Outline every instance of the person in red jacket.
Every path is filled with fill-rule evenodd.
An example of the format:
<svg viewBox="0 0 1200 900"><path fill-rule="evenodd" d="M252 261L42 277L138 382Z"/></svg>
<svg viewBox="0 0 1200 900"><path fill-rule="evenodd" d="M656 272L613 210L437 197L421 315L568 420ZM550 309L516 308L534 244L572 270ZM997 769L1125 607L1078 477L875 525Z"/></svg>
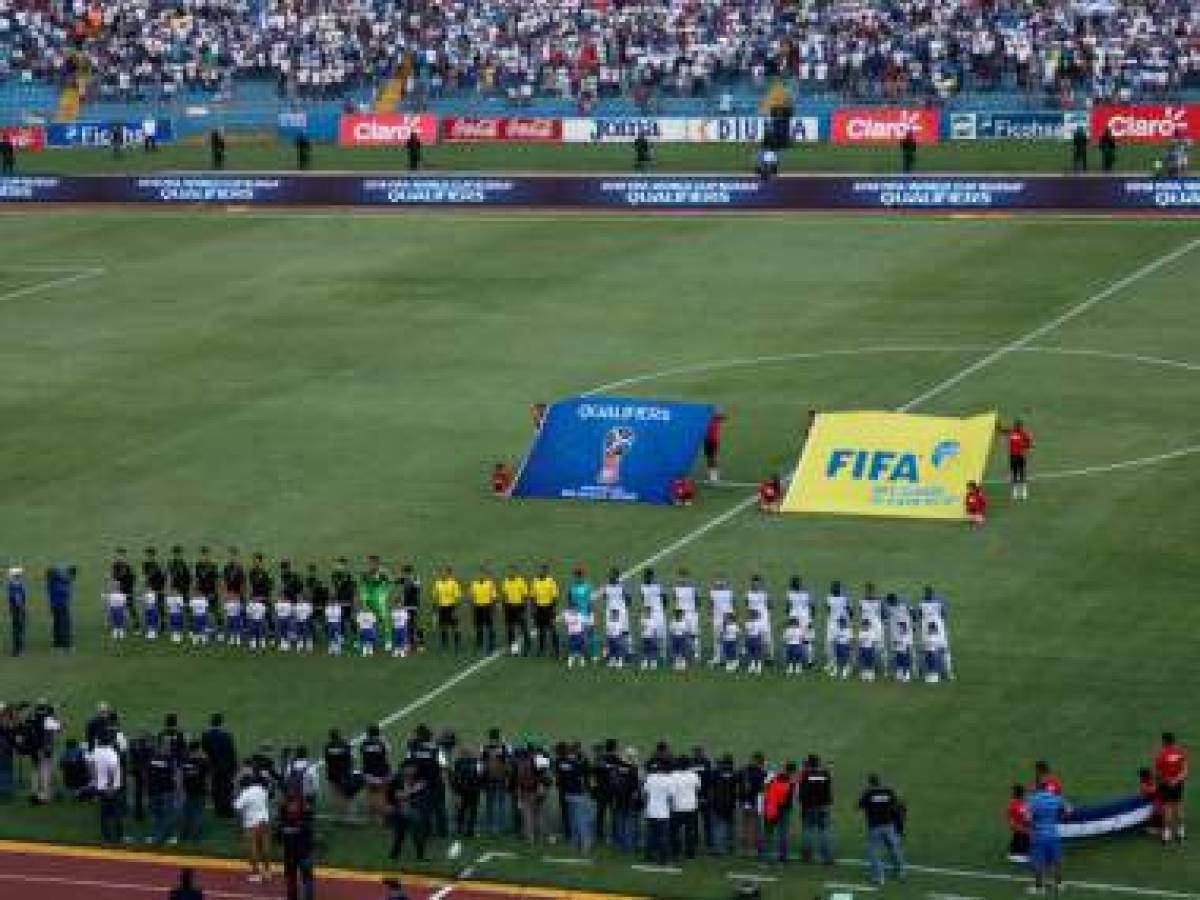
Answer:
<svg viewBox="0 0 1200 900"><path fill-rule="evenodd" d="M1011 834L1008 855L1009 862L1025 864L1029 861L1030 843L1030 831L1027 805L1025 799L1025 790L1022 784L1013 784L1011 798L1006 809L1006 818Z"/></svg>
<svg viewBox="0 0 1200 900"><path fill-rule="evenodd" d="M1028 452L1034 447L1031 433L1027 430L1020 419L1015 419L1011 427L998 426L999 431L1007 436L1009 449L1010 475L1013 500L1026 500L1028 495L1026 469Z"/></svg>
<svg viewBox="0 0 1200 900"><path fill-rule="evenodd" d="M783 770L777 772L766 784L763 794L763 818L768 832L763 846L764 854L769 852L773 843L777 849L779 862L786 862L789 857L788 841L792 809L795 801L797 785L797 764L789 761Z"/></svg>
<svg viewBox="0 0 1200 900"><path fill-rule="evenodd" d="M988 500L981 486L976 481L968 481L965 499L965 509L968 517L973 526L979 527L985 524Z"/></svg>
<svg viewBox="0 0 1200 900"><path fill-rule="evenodd" d="M703 447L706 460L708 479L710 483L716 483L720 480L719 461L723 425L727 417L722 411L715 411L707 424L704 440Z"/></svg>
<svg viewBox="0 0 1200 900"><path fill-rule="evenodd" d="M768 513L775 513L779 511L782 500L782 487L780 479L777 475L773 475L759 483L757 495L758 507L761 512Z"/></svg>
<svg viewBox="0 0 1200 900"><path fill-rule="evenodd" d="M694 502L696 494L696 487L695 483L691 478L685 477L680 477L673 481L671 487L671 503L675 506L690 506Z"/></svg>
<svg viewBox="0 0 1200 900"><path fill-rule="evenodd" d="M507 496L512 485L513 479L512 473L508 466L502 462L497 462L492 470L491 481L491 487L494 496L500 497Z"/></svg>
<svg viewBox="0 0 1200 900"><path fill-rule="evenodd" d="M1155 775L1158 782L1158 795L1162 804L1163 818L1162 841L1168 844L1173 838L1182 842L1185 837L1185 825L1183 815L1183 800L1184 788L1189 772L1187 750L1176 741L1175 735L1171 732L1163 732L1161 739L1162 746L1155 759L1154 766Z"/></svg>

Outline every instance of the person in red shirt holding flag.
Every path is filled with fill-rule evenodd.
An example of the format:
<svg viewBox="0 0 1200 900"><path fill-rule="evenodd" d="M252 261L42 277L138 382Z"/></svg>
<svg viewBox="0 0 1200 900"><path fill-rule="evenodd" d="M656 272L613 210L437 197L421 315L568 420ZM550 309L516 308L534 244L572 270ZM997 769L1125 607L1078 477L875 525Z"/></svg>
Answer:
<svg viewBox="0 0 1200 900"><path fill-rule="evenodd" d="M782 499L782 485L778 475L773 475L761 482L758 487L757 498L759 511L766 513L775 513L779 512Z"/></svg>
<svg viewBox="0 0 1200 900"><path fill-rule="evenodd" d="M1008 855L1009 862L1025 864L1029 861L1030 845L1030 833L1028 809L1025 799L1024 785L1016 784L1012 786L1011 797L1006 809L1006 818L1011 834Z"/></svg>
<svg viewBox="0 0 1200 900"><path fill-rule="evenodd" d="M676 478L672 483L671 488L671 503L675 506L690 506L694 502L696 494L696 487L695 483L691 478L685 477Z"/></svg>
<svg viewBox="0 0 1200 900"><path fill-rule="evenodd" d="M1034 446L1032 437L1020 419L1015 419L1011 427L998 426L1000 432L1007 435L1009 450L1010 476L1012 491L1012 499L1017 500L1026 500L1028 495L1026 471L1028 453Z"/></svg>
<svg viewBox="0 0 1200 900"><path fill-rule="evenodd" d="M722 411L718 410L713 413L707 425L703 445L708 473L708 479L710 483L716 483L720 480L719 459L723 424L726 418Z"/></svg>
<svg viewBox="0 0 1200 900"><path fill-rule="evenodd" d="M508 466L502 462L497 462L492 470L491 479L491 487L494 496L501 497L507 496L512 485L513 479L512 473Z"/></svg>
<svg viewBox="0 0 1200 900"><path fill-rule="evenodd" d="M1162 805L1163 820L1162 841L1168 844L1173 838L1182 842L1185 838L1185 825L1183 815L1183 802L1184 786L1189 773L1188 755L1186 749L1176 741L1175 735L1171 732L1164 732L1161 737L1162 746L1154 761L1154 770L1158 785L1158 796Z"/></svg>
<svg viewBox="0 0 1200 900"><path fill-rule="evenodd" d="M972 525L976 527L985 525L988 500L981 486L976 481L968 481L964 501L966 513Z"/></svg>

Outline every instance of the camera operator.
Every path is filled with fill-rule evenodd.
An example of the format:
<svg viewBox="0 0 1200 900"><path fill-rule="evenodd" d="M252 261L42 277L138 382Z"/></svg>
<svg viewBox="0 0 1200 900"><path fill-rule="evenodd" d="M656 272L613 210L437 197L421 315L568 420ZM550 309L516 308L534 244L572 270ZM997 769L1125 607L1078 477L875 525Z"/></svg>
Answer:
<svg viewBox="0 0 1200 900"><path fill-rule="evenodd" d="M19 751L19 739L20 719L19 708L0 703L0 802L11 800L15 791L17 758Z"/></svg>
<svg viewBox="0 0 1200 900"><path fill-rule="evenodd" d="M23 725L24 751L31 761L31 803L44 804L51 802L52 780L55 755L55 741L62 728L62 724L56 716L54 708L47 700L41 698L26 718Z"/></svg>

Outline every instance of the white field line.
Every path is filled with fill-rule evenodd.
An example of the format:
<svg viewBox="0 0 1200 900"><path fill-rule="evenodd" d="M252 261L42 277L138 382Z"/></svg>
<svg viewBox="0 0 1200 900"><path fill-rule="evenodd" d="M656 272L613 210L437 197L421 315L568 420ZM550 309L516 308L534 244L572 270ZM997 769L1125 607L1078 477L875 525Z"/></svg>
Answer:
<svg viewBox="0 0 1200 900"><path fill-rule="evenodd" d="M443 900L451 894L454 890L454 885L446 885L436 891L430 895L429 900Z"/></svg>
<svg viewBox="0 0 1200 900"><path fill-rule="evenodd" d="M908 411L997 362L1013 352L1017 352L1036 339L1046 335L1134 283L1176 260L1200 245L1200 237L1190 241L1121 278L1037 328L990 352L979 360L952 375L898 407L898 411ZM621 581L641 569L651 565L685 547L732 519L755 503L756 493L751 495L656 551L621 575ZM500 658L502 651L498 651L461 671L439 686L385 717L379 723L382 728L392 724L424 706Z"/></svg>
<svg viewBox="0 0 1200 900"><path fill-rule="evenodd" d="M89 268L56 278L35 283L0 294L0 302L12 300L51 290L104 275L106 270L102 268ZM0 271L5 267L0 263Z"/></svg>

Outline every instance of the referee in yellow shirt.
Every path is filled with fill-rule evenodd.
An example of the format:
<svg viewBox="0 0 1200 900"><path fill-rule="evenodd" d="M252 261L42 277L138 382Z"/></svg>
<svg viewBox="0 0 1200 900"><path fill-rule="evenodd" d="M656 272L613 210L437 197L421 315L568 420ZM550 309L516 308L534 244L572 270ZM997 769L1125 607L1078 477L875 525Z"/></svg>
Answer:
<svg viewBox="0 0 1200 900"><path fill-rule="evenodd" d="M510 654L516 656L519 652L528 655L531 643L527 619L527 606L530 594L529 580L522 576L516 567L510 567L501 585L503 601L505 632Z"/></svg>
<svg viewBox="0 0 1200 900"><path fill-rule="evenodd" d="M550 638L554 656L560 657L560 641L556 623L556 608L559 597L559 589L556 580L550 575L548 566L542 565L532 583L531 588L534 604L534 624L537 634L538 656L545 655L547 637Z"/></svg>
<svg viewBox="0 0 1200 900"><path fill-rule="evenodd" d="M442 650L447 650L452 635L455 654L460 651L461 639L458 622L457 607L462 594L462 589L451 567L446 566L440 577L435 580L433 591L437 617L440 645Z"/></svg>
<svg viewBox="0 0 1200 900"><path fill-rule="evenodd" d="M491 654L495 649L495 632L494 613L498 595L496 584L489 571L484 567L471 582L469 588L472 605L476 653L483 652L486 644L486 653Z"/></svg>

